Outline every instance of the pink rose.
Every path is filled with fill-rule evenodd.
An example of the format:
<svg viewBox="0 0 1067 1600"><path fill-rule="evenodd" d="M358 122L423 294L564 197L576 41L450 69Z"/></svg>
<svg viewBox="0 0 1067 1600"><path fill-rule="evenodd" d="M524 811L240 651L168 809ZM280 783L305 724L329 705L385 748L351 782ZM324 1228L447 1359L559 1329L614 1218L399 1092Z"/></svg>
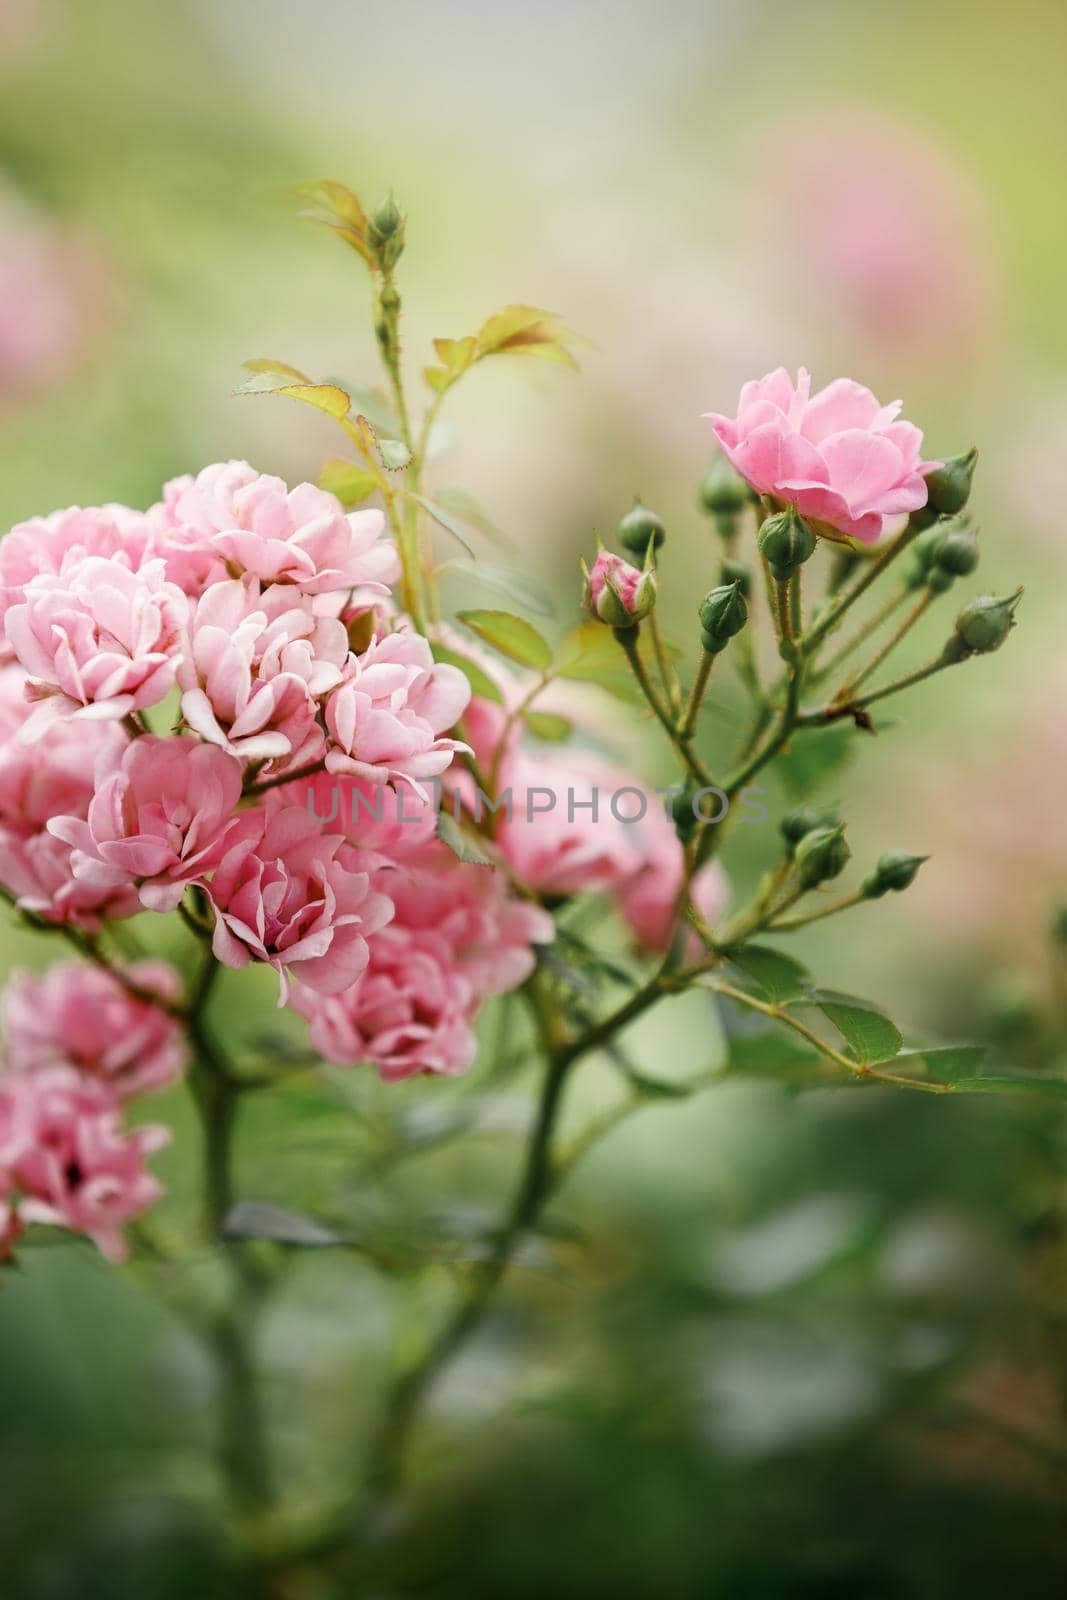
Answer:
<svg viewBox="0 0 1067 1600"><path fill-rule="evenodd" d="M637 569L617 555L607 551L601 551L587 577L587 590L585 601L588 610L600 620L614 627L623 627L641 620L651 611L655 601L656 581L654 572Z"/></svg>
<svg viewBox="0 0 1067 1600"><path fill-rule="evenodd" d="M742 387L736 419L709 412L715 435L728 459L754 490L784 505L790 504L831 538L837 533L869 544L876 541L890 521L922 507L928 498L924 475L942 464L920 459L922 432L912 424L898 420L900 401L883 407L868 389L848 379L838 379L810 397L810 375L801 367L795 387L783 367L772 373Z"/></svg>
<svg viewBox="0 0 1067 1600"><path fill-rule="evenodd" d="M31 747L16 738L30 711L24 696L25 674L16 664L0 670L0 883L24 909L53 922L70 923L93 932L103 916L131 916L139 905L131 887L97 889L76 881L71 874L70 847L47 831L48 822L57 815L87 816L93 793L94 764L108 770L117 764L129 740L123 727L114 723L56 723Z"/></svg>
<svg viewBox="0 0 1067 1600"><path fill-rule="evenodd" d="M163 561L151 560L134 573L121 558L75 557L64 560L57 574L43 572L26 584L21 601L8 608L5 620L6 638L29 676L32 697L46 702L22 729L23 738L34 737L57 716L114 720L162 701L174 683L187 609L185 596L164 578Z"/></svg>
<svg viewBox="0 0 1067 1600"><path fill-rule="evenodd" d="M194 551L223 560L229 568L267 582L297 585L305 594L318 596L363 587L382 594L400 574L395 545L381 537L385 518L378 509L345 513L336 497L305 482L290 491L280 478L259 474L245 462L233 461L206 467L195 477L180 478L166 487L164 505L152 512L157 525L167 529L172 552L188 561Z"/></svg>
<svg viewBox="0 0 1067 1600"><path fill-rule="evenodd" d="M145 1157L168 1143L169 1131L156 1125L123 1132L119 1104L109 1086L63 1066L25 1074L13 1073L0 1078L0 1176L19 1196L18 1215L21 1222L57 1225L88 1235L107 1258L120 1262L127 1253L120 1226L152 1205L163 1191L145 1168Z"/></svg>
<svg viewBox="0 0 1067 1600"><path fill-rule="evenodd" d="M22 601L24 587L39 574L58 575L63 567L90 556L114 559L136 572L151 554L152 529L146 516L118 504L95 508L73 507L16 524L0 543L0 624L11 606ZM0 653L12 657L12 649L0 627Z"/></svg>
<svg viewBox="0 0 1067 1600"><path fill-rule="evenodd" d="M66 1066L110 1084L120 1099L169 1085L179 1077L186 1060L185 1036L179 1021L160 1006L134 996L108 971L76 962L60 962L40 976L18 971L10 979L3 997L3 1023L8 1068L18 1073ZM181 996L179 973L165 962L147 961L133 964L127 974L139 987L172 1002Z"/></svg>
<svg viewBox="0 0 1067 1600"><path fill-rule="evenodd" d="M357 982L341 995L324 997L297 986L291 1004L309 1020L311 1042L325 1059L342 1066L372 1060L384 1080L393 1081L426 1072L456 1075L468 1069L476 1055L473 1016L487 997L512 990L526 979L534 967L533 944L551 941L555 933L551 918L540 908L512 897L503 875L484 867L460 864L438 840L414 870L386 868L374 878L395 904L395 919L371 940L369 965Z"/></svg>
<svg viewBox="0 0 1067 1600"><path fill-rule="evenodd" d="M351 850L339 834L325 834L304 806L280 805L243 813L236 839L231 842L207 889L215 912L214 952L222 964L240 968L253 959L272 964L281 977L281 1004L288 996L288 972L320 993L337 993L352 984L368 963L367 939L386 924L393 912L389 898L372 890L368 873L355 870Z"/></svg>
<svg viewBox="0 0 1067 1600"><path fill-rule="evenodd" d="M136 887L142 906L161 913L176 908L188 884L199 883L219 861L237 821L234 815L243 788L240 764L224 751L183 736L140 736L128 745L117 768L100 775L85 821L76 816L59 816L50 822L48 831L71 847L71 870L78 881L97 889Z"/></svg>
<svg viewBox="0 0 1067 1600"><path fill-rule="evenodd" d="M420 780L436 777L448 768L456 751L468 749L462 742L442 736L461 718L470 698L470 682L457 667L435 663L427 640L406 629L374 640L361 656L350 656L343 683L326 700L325 719L331 742L326 759L327 770L384 782L393 777L420 789Z"/></svg>
<svg viewBox="0 0 1067 1600"><path fill-rule="evenodd" d="M324 741L316 720L316 701L341 682L348 651L347 632L341 620L315 617L290 586L274 585L261 594L256 579L212 584L196 604L189 629L186 653L178 672L184 720L202 738L241 759L309 761L320 755Z"/></svg>

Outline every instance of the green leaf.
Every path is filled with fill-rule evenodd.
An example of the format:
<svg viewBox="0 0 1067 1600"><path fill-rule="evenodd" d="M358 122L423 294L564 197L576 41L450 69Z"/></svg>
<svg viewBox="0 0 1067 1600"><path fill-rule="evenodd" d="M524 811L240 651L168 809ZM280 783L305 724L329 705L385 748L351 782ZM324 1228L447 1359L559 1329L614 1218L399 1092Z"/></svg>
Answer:
<svg viewBox="0 0 1067 1600"><path fill-rule="evenodd" d="M747 945L727 953L729 962L754 981L758 987L773 1005L784 1005L806 997L812 982L811 974L799 962L777 950L757 945Z"/></svg>
<svg viewBox="0 0 1067 1600"><path fill-rule="evenodd" d="M624 657L609 628L591 619L570 632L564 640L557 672L560 677L595 684L617 698L631 704L642 703L642 696Z"/></svg>
<svg viewBox="0 0 1067 1600"><path fill-rule="evenodd" d="M353 248L373 270L375 266L373 254L367 242L367 217L357 196L343 184L331 179L318 179L299 185L295 191L299 199L309 202L309 208L300 215L329 228Z"/></svg>
<svg viewBox="0 0 1067 1600"><path fill-rule="evenodd" d="M243 367L251 373L275 373L304 384L312 384L314 381L301 371L287 364L272 358L255 358L242 363Z"/></svg>
<svg viewBox="0 0 1067 1600"><path fill-rule="evenodd" d="M952 1083L952 1092L957 1093L1005 1093L1016 1092L1040 1094L1061 1099L1067 1097L1067 1080L1033 1074L991 1074L958 1079Z"/></svg>
<svg viewBox="0 0 1067 1600"><path fill-rule="evenodd" d="M350 407L350 396L336 385L305 382L294 382L291 369L287 372L275 370L261 369L233 391L237 395L276 393L305 402L339 421L347 420Z"/></svg>
<svg viewBox="0 0 1067 1600"><path fill-rule="evenodd" d="M886 1062L896 1057L903 1044L903 1038L895 1024L870 1002L827 990L813 990L804 1002L817 1006L842 1036L855 1060L863 1064Z"/></svg>
<svg viewBox="0 0 1067 1600"><path fill-rule="evenodd" d="M422 507L434 521L458 541L465 551L474 559L475 553L456 519L446 510L435 503L409 490L407 497Z"/></svg>
<svg viewBox="0 0 1067 1600"><path fill-rule="evenodd" d="M465 582L479 584L506 597L536 615L549 619L556 617L556 604L547 589L519 569L492 564L476 558L468 562L458 559L443 563L438 572L454 572L463 576Z"/></svg>
<svg viewBox="0 0 1067 1600"><path fill-rule="evenodd" d="M770 1079L795 1087L821 1086L827 1083L843 1084L847 1081L839 1069L833 1067L817 1052L801 1043L797 1038L776 1029L740 1034L731 1039L729 1053L724 1069L727 1074Z"/></svg>
<svg viewBox="0 0 1067 1600"><path fill-rule="evenodd" d="M439 839L448 846L460 861L467 864L486 866L494 866L493 860L481 847L473 836L461 827L450 813L443 809L437 813L436 833Z"/></svg>
<svg viewBox="0 0 1067 1600"><path fill-rule="evenodd" d="M527 709L523 714L523 719L530 732L539 740L550 743L564 743L570 738L574 730L573 724L567 717L554 713Z"/></svg>
<svg viewBox="0 0 1067 1600"><path fill-rule="evenodd" d="M406 444L399 440L379 437L377 442L379 455L383 465L388 471L399 471L405 469L410 463L412 459L411 452Z"/></svg>
<svg viewBox="0 0 1067 1600"><path fill-rule="evenodd" d="M456 667L465 674L475 695L498 704L503 704L502 692L498 686L478 664L458 652L437 643L432 643L431 647L433 656L436 661Z"/></svg>
<svg viewBox="0 0 1067 1600"><path fill-rule="evenodd" d="M347 507L359 505L379 488L378 482L373 473L340 458L329 458L321 465L318 482L320 488L335 495Z"/></svg>
<svg viewBox="0 0 1067 1600"><path fill-rule="evenodd" d="M513 548L513 542L503 530L495 523L476 499L464 489L457 486L447 486L436 489L436 502L481 534L489 541L504 548Z"/></svg>
<svg viewBox="0 0 1067 1600"><path fill-rule="evenodd" d="M457 613L460 621L485 642L512 660L541 671L546 671L552 663L552 651L546 640L530 623L510 613L496 610L470 610Z"/></svg>
<svg viewBox="0 0 1067 1600"><path fill-rule="evenodd" d="M899 1052L884 1064L892 1065L895 1071L915 1068L926 1078L943 1082L955 1083L958 1079L974 1077L987 1053L985 1046L963 1045L909 1050Z"/></svg>
<svg viewBox="0 0 1067 1600"><path fill-rule="evenodd" d="M820 786L842 771L856 753L857 745L854 727L850 723L823 730L811 730L802 737L792 740L787 751L777 758L773 769L779 776L788 796L792 799L806 799Z"/></svg>

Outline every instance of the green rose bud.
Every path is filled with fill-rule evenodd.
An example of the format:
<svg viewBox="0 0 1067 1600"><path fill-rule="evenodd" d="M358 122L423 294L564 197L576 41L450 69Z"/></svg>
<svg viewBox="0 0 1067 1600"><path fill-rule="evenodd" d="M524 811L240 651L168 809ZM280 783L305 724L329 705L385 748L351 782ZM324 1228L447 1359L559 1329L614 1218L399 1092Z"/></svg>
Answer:
<svg viewBox="0 0 1067 1600"><path fill-rule="evenodd" d="M796 871L800 882L804 888L812 888L839 875L844 869L852 853L844 837L844 824L839 824L835 827L818 828L806 834L797 844L794 855Z"/></svg>
<svg viewBox="0 0 1067 1600"><path fill-rule="evenodd" d="M724 559L720 566L720 584L725 585L738 585L741 593L746 599L751 595L751 574L749 568L743 564L729 559Z"/></svg>
<svg viewBox="0 0 1067 1600"><path fill-rule="evenodd" d="M962 510L969 499L978 453L977 449L972 447L969 451L953 458L927 476L928 506L940 514L953 515Z"/></svg>
<svg viewBox="0 0 1067 1600"><path fill-rule="evenodd" d="M602 550L598 555L591 571L582 563L584 577L583 606L593 617L617 629L633 628L650 613L656 601L656 575L652 569L639 570L624 561L618 555Z"/></svg>
<svg viewBox="0 0 1067 1600"><path fill-rule="evenodd" d="M937 554L946 535L943 528L929 525L913 540L907 553L909 565L907 575L908 587L914 590L924 587L936 561Z"/></svg>
<svg viewBox="0 0 1067 1600"><path fill-rule="evenodd" d="M738 517L750 502L751 494L746 484L727 462L720 458L714 462L700 486L699 495L700 506L707 514L715 519L721 533L731 532Z"/></svg>
<svg viewBox="0 0 1067 1600"><path fill-rule="evenodd" d="M810 806L802 806L789 811L781 820L779 827L781 834L789 846L795 846L808 834L820 829L831 829L838 826L839 818L833 810L819 810Z"/></svg>
<svg viewBox="0 0 1067 1600"><path fill-rule="evenodd" d="M957 643L956 648L968 653L989 653L996 650L1003 644L1015 622L1014 613L1023 592L1021 587L1008 597L981 596L973 600L962 610L957 618L954 639Z"/></svg>
<svg viewBox="0 0 1067 1600"><path fill-rule="evenodd" d="M936 523L939 513L930 505L928 504L909 514L909 527L915 529L926 530Z"/></svg>
<svg viewBox="0 0 1067 1600"><path fill-rule="evenodd" d="M367 225L367 240L382 271L389 272L396 265L403 251L405 242L405 220L391 195L388 200L373 214Z"/></svg>
<svg viewBox="0 0 1067 1600"><path fill-rule="evenodd" d="M1057 907L1051 919L1050 930L1053 940L1061 944L1067 945L1067 902Z"/></svg>
<svg viewBox="0 0 1067 1600"><path fill-rule="evenodd" d="M704 649L713 655L725 648L731 638L744 627L748 616L748 609L741 587L741 579L736 579L731 583L725 584L709 592L699 607L699 617Z"/></svg>
<svg viewBox="0 0 1067 1600"><path fill-rule="evenodd" d="M935 568L953 577L967 576L975 570L979 561L979 550L978 541L974 531L960 526L944 533L934 549L933 557Z"/></svg>
<svg viewBox="0 0 1067 1600"><path fill-rule="evenodd" d="M794 508L790 507L786 511L769 518L762 524L758 539L760 552L767 560L773 577L780 582L786 580L813 555L818 539L806 522L801 519Z"/></svg>
<svg viewBox="0 0 1067 1600"><path fill-rule="evenodd" d="M651 544L653 551L657 551L662 545L666 536L664 524L656 514L636 501L634 507L621 520L618 527L618 538L623 548L643 559Z"/></svg>
<svg viewBox="0 0 1067 1600"><path fill-rule="evenodd" d="M888 851L880 857L873 871L863 882L861 891L866 898L877 898L891 891L903 891L912 883L919 869L929 857L913 855L903 851Z"/></svg>
<svg viewBox="0 0 1067 1600"><path fill-rule="evenodd" d="M935 595L946 593L952 586L955 581L953 574L936 565L926 577L925 586Z"/></svg>

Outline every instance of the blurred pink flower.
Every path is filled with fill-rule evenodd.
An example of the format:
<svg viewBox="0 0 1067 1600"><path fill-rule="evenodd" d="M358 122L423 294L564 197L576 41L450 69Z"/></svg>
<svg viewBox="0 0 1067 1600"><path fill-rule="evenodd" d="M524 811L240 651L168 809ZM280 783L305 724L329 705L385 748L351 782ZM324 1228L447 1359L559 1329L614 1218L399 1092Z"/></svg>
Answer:
<svg viewBox="0 0 1067 1600"><path fill-rule="evenodd" d="M732 465L757 492L794 507L823 533L831 529L865 543L875 542L891 520L922 507L928 498L924 475L942 463L921 460L922 431L898 417L902 402L881 406L871 391L849 379L838 379L811 397L809 372L801 367L795 386L783 367L741 389L737 418L709 412L715 435Z"/></svg>
<svg viewBox="0 0 1067 1600"><path fill-rule="evenodd" d="M120 1226L152 1205L163 1191L146 1169L144 1158L169 1142L169 1130L156 1125L123 1131L119 1104L110 1087L64 1066L29 1073L9 1073L0 1079L0 1178L9 1192L17 1191L20 1222L53 1224L88 1235L108 1259L120 1262L127 1253Z"/></svg>
<svg viewBox="0 0 1067 1600"><path fill-rule="evenodd" d="M107 323L110 297L107 265L94 243L60 221L54 221L3 186L0 190L0 403L19 404L61 383L84 359L96 333ZM5 19L0 15L0 54L2 48Z"/></svg>
<svg viewBox="0 0 1067 1600"><path fill-rule="evenodd" d="M48 831L71 847L71 869L78 882L98 890L136 887L141 905L158 913L175 909L189 883L199 883L218 862L237 823L234 813L243 788L239 763L223 751L185 736L159 737L144 734L128 744L115 770L98 774L96 788L85 819L75 815L53 817Z"/></svg>
<svg viewBox="0 0 1067 1600"><path fill-rule="evenodd" d="M65 562L69 565L91 556L113 559L136 572L151 554L152 527L143 514L115 504L97 508L72 507L16 524L0 542L0 624L11 606L23 601L25 585L40 574L58 575ZM10 658L15 654L0 627L0 656Z"/></svg>
<svg viewBox="0 0 1067 1600"><path fill-rule="evenodd" d="M823 117L789 118L771 137L760 176L749 187L757 216L759 259L780 266L784 296L806 294L815 309L853 326L869 347L890 350L898 363L903 349L925 355L932 364L957 362L996 325L1001 292L988 210L968 173L915 123L845 108Z"/></svg>
<svg viewBox="0 0 1067 1600"><path fill-rule="evenodd" d="M163 502L150 513L192 592L211 574L211 558L220 559L230 570L248 574L263 582L295 585L308 595L321 596L358 587L381 593L400 575L395 545L383 538L384 516L378 509L345 513L336 497L306 482L290 491L280 478L259 474L245 462L233 461L205 467L197 476L176 479L165 487ZM196 578L194 570L197 561L206 569Z"/></svg>
<svg viewBox="0 0 1067 1600"><path fill-rule="evenodd" d="M178 1078L186 1061L185 1034L179 1022L163 1008L132 995L109 971L75 962L59 962L40 976L27 972L14 972L3 995L3 1025L7 1065L14 1072L36 1071L65 1066L108 1083L120 1099L167 1086ZM128 967L128 976L141 988L175 1002L182 992L178 972L166 962L144 961Z"/></svg>
<svg viewBox="0 0 1067 1600"><path fill-rule="evenodd" d="M41 573L26 583L21 601L8 608L4 624L8 641L29 676L32 695L43 703L21 731L24 738L34 737L57 716L119 719L130 712L160 703L174 683L188 605L183 593L165 580L163 561L149 561L135 573L119 557L75 556L62 562L59 574Z"/></svg>
<svg viewBox="0 0 1067 1600"><path fill-rule="evenodd" d="M196 603L189 626L186 651L178 672L184 721L205 740L242 759L309 761L319 756L325 742L316 720L316 700L340 683L349 648L345 626L340 620L314 617L308 607L293 603L297 593L289 586L275 585L261 593L256 579L215 582Z"/></svg>
<svg viewBox="0 0 1067 1600"><path fill-rule="evenodd" d="M243 813L237 833L207 887L216 915L213 952L228 967L242 967L254 959L275 966L281 981L280 1004L289 997L288 973L319 993L337 993L349 987L367 966L367 939L385 925L393 914L390 899L371 888L369 874L354 869L349 848L339 834L326 834L303 806L280 804Z"/></svg>
<svg viewBox="0 0 1067 1600"><path fill-rule="evenodd" d="M71 874L70 847L47 831L49 821L59 814L86 818L94 790L94 766L108 771L117 764L128 741L125 729L114 723L56 723L31 747L16 737L30 710L25 698L25 672L15 664L0 669L0 883L24 909L51 921L73 924L94 931L103 916L129 916L139 907L135 892L128 886L99 888L76 881Z"/></svg>
<svg viewBox="0 0 1067 1600"><path fill-rule="evenodd" d="M327 770L384 782L393 777L420 789L420 780L436 777L448 768L456 751L468 748L462 742L442 736L462 717L471 696L467 677L454 666L435 663L428 641L414 632L403 630L374 639L363 655L350 657L343 683L326 699L325 723L333 743L326 757Z"/></svg>
<svg viewBox="0 0 1067 1600"><path fill-rule="evenodd" d="M297 986L291 1004L309 1020L311 1042L324 1058L341 1066L371 1060L387 1082L426 1072L458 1075L472 1064L477 1050L472 1021L484 999L517 988L534 968L533 944L551 941L554 925L546 912L513 896L503 875L490 868L460 864L438 840L417 869L386 869L374 878L395 904L395 919L371 940L369 966L351 990L325 999Z"/></svg>

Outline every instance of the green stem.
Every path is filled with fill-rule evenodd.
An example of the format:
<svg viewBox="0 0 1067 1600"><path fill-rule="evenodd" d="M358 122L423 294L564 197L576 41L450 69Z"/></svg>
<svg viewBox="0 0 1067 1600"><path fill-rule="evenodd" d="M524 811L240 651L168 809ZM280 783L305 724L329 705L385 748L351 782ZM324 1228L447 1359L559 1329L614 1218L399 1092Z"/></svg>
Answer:
<svg viewBox="0 0 1067 1600"><path fill-rule="evenodd" d="M903 530L867 568L860 578L849 588L843 592L800 641L804 653L809 657L824 637L837 626L845 614L918 535L920 529L909 522Z"/></svg>
<svg viewBox="0 0 1067 1600"><path fill-rule="evenodd" d="M923 666L899 677L881 688L843 703L835 703L801 715L796 725L805 728L824 726L845 716L864 709L881 700L916 684L944 669L956 664L958 660L968 659L965 655L946 658L944 653Z"/></svg>
<svg viewBox="0 0 1067 1600"><path fill-rule="evenodd" d="M692 738L695 732L699 713L715 661L715 655L703 649L698 668L682 718L677 731L677 737L683 742Z"/></svg>
<svg viewBox="0 0 1067 1600"><path fill-rule="evenodd" d="M821 681L828 677L886 621L908 597L912 590L903 584L896 593L888 597L885 603L824 663L819 662L816 680Z"/></svg>
<svg viewBox="0 0 1067 1600"><path fill-rule="evenodd" d="M920 620L935 598L933 591L927 590L870 660L833 694L833 700L851 700L854 696L854 691L873 674L895 649L913 626Z"/></svg>
<svg viewBox="0 0 1067 1600"><path fill-rule="evenodd" d="M266 1283L240 1244L223 1244L233 1277L232 1294L215 1317L209 1334L220 1382L220 1462L231 1500L238 1511L260 1510L272 1503L273 1489L253 1356L254 1324ZM232 1154L240 1086L206 1024L205 1015L220 968L210 955L200 976L186 1022L196 1054L188 1079L201 1130L204 1155L204 1207L207 1236L219 1243L225 1221L233 1206Z"/></svg>
<svg viewBox="0 0 1067 1600"><path fill-rule="evenodd" d="M676 676L668 662L655 608L648 616L649 629L661 682L671 710L676 716L680 709L681 696Z"/></svg>
<svg viewBox="0 0 1067 1600"><path fill-rule="evenodd" d="M625 653L636 680L648 704L689 772L701 787L715 787L707 770L693 752L689 741L681 739L673 718L655 690L639 652L638 641L640 625L614 631L614 635Z"/></svg>
<svg viewBox="0 0 1067 1600"><path fill-rule="evenodd" d="M868 898L862 891L858 890L821 907L802 913L769 922L765 925L768 932L780 932L791 931L864 902Z"/></svg>

